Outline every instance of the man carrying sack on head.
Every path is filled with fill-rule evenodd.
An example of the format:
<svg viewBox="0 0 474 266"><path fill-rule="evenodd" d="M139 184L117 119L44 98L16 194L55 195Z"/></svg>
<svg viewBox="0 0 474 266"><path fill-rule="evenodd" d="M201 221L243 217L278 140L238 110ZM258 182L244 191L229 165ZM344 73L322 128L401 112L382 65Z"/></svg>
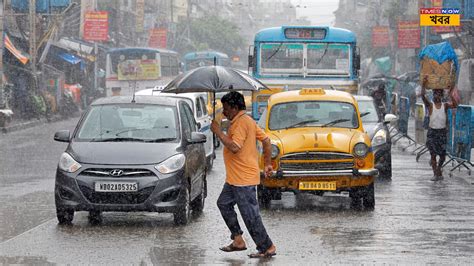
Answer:
<svg viewBox="0 0 474 266"><path fill-rule="evenodd" d="M422 99L429 112L429 126L427 134L427 139L426 146L429 150L431 155L431 159L430 163L432 167L434 175L431 181L438 181L443 179L442 170L446 155L447 133L447 110L450 108L456 108L458 104L457 101L457 97L453 96L453 90L454 86L450 85L448 86L450 102L442 103L443 93L443 89L439 89L433 90L433 100L432 102L427 99L426 94L427 77L425 76L423 80L421 92ZM439 161L436 160L436 156L439 156Z"/></svg>

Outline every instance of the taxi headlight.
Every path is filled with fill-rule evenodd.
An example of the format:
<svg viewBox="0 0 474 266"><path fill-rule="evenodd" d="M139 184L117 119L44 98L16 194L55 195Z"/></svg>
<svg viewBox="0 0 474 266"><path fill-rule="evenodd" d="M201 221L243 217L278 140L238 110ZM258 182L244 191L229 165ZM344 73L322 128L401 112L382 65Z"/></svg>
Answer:
<svg viewBox="0 0 474 266"><path fill-rule="evenodd" d="M81 165L76 161L72 158L72 156L65 152L61 155L59 162L58 167L62 170L66 172L73 173L77 171L77 170L81 168Z"/></svg>
<svg viewBox="0 0 474 266"><path fill-rule="evenodd" d="M386 142L387 133L386 130L382 129L377 131L372 140L372 146L377 146L383 144L387 143Z"/></svg>
<svg viewBox="0 0 474 266"><path fill-rule="evenodd" d="M354 146L353 150L353 154L357 157L364 157L368 154L369 150L368 146L364 143L358 143Z"/></svg>
<svg viewBox="0 0 474 266"><path fill-rule="evenodd" d="M273 144L270 146L272 146L271 153L271 158L274 159L279 155L280 151L277 145Z"/></svg>
<svg viewBox="0 0 474 266"><path fill-rule="evenodd" d="M169 158L157 165L155 167L156 170L163 174L167 174L175 172L181 169L185 164L185 156L182 154L178 154Z"/></svg>

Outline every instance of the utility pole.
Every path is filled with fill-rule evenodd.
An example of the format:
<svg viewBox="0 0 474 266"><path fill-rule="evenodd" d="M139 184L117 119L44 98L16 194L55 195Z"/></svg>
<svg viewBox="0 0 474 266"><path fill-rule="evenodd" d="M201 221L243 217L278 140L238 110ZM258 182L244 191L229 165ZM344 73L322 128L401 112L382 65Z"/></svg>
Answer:
<svg viewBox="0 0 474 266"><path fill-rule="evenodd" d="M29 0L29 24L30 28L29 41L29 53L31 58L31 62L32 70L34 74L32 75L36 75L36 0Z"/></svg>
<svg viewBox="0 0 474 266"><path fill-rule="evenodd" d="M3 52L0 52L0 109L6 108L6 99L4 99L3 80ZM0 0L0 47L0 51L3 51L4 46L3 33L3 26L4 6L4 1Z"/></svg>

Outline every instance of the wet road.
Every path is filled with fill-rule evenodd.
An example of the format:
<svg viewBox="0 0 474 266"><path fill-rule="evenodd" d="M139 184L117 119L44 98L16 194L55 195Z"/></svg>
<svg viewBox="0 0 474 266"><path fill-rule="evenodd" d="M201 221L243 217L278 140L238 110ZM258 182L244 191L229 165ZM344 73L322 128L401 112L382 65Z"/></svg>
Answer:
<svg viewBox="0 0 474 266"><path fill-rule="evenodd" d="M426 156L417 164L414 156L393 147L393 182L376 181L376 206L374 211L351 210L348 196L331 196L295 195L284 193L282 201L273 201L270 209L262 211L263 220L271 237L277 246L277 257L260 261L246 257L255 247L248 234L244 235L249 247L247 251L232 253L221 253L218 248L229 243L229 235L215 204L224 180L224 168L220 151L213 170L208 177L209 196L203 214L184 227L174 227L171 214L137 213L105 213L103 224L96 226L88 225L87 213L77 213L72 226L58 226L55 214L53 193L55 168L59 157L66 145L52 140L54 132L61 129L72 129L77 119L53 123L0 136L0 225L0 264L68 264L157 264L161 263L186 264L252 264L260 262L268 262L273 264L346 263L407 263L470 264L474 258L474 177L467 177L467 172L454 172L455 176L436 183L429 181L431 174Z"/></svg>

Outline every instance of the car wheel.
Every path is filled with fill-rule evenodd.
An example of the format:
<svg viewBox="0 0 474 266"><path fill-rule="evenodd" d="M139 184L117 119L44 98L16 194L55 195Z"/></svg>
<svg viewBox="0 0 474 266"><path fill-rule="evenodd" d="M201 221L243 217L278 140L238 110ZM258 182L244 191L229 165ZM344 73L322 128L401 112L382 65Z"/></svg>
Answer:
<svg viewBox="0 0 474 266"><path fill-rule="evenodd" d="M58 219L59 224L63 225L64 224L71 224L73 220L74 216L74 210L64 209L60 208L56 208L57 219Z"/></svg>
<svg viewBox="0 0 474 266"><path fill-rule="evenodd" d="M207 169L206 169L209 173L213 167L214 159L214 154L211 154L207 160Z"/></svg>
<svg viewBox="0 0 474 266"><path fill-rule="evenodd" d="M392 164L391 155L389 155L387 159L387 161L386 165L382 171L380 171L379 176L380 178L384 179L391 180L392 176Z"/></svg>
<svg viewBox="0 0 474 266"><path fill-rule="evenodd" d="M350 207L353 209L360 209L361 207L361 198L359 189L353 189L349 192L349 196L351 200Z"/></svg>
<svg viewBox="0 0 474 266"><path fill-rule="evenodd" d="M265 209L270 207L271 201L271 194L270 190L266 188L261 185L260 184L257 188L257 192L258 200L260 207Z"/></svg>
<svg viewBox="0 0 474 266"><path fill-rule="evenodd" d="M216 149L220 147L220 142L218 137L216 136L214 136L214 149Z"/></svg>
<svg viewBox="0 0 474 266"><path fill-rule="evenodd" d="M205 200L207 193L207 182L205 178L204 177L201 188L201 192L193 201L191 205L191 207L192 211L198 213L202 213L203 210L205 205Z"/></svg>
<svg viewBox="0 0 474 266"><path fill-rule="evenodd" d="M174 224L177 225L185 225L189 223L190 217L191 208L190 207L190 193L189 188L190 187L186 186L183 190L184 195L184 199L182 205L178 207L177 211L174 214Z"/></svg>
<svg viewBox="0 0 474 266"><path fill-rule="evenodd" d="M102 216L100 211L90 211L89 214L88 219L90 224L95 225L101 224L102 222Z"/></svg>
<svg viewBox="0 0 474 266"><path fill-rule="evenodd" d="M363 204L366 209L373 210L375 206L375 198L374 187L374 183L373 183L367 187L365 192L363 196Z"/></svg>

